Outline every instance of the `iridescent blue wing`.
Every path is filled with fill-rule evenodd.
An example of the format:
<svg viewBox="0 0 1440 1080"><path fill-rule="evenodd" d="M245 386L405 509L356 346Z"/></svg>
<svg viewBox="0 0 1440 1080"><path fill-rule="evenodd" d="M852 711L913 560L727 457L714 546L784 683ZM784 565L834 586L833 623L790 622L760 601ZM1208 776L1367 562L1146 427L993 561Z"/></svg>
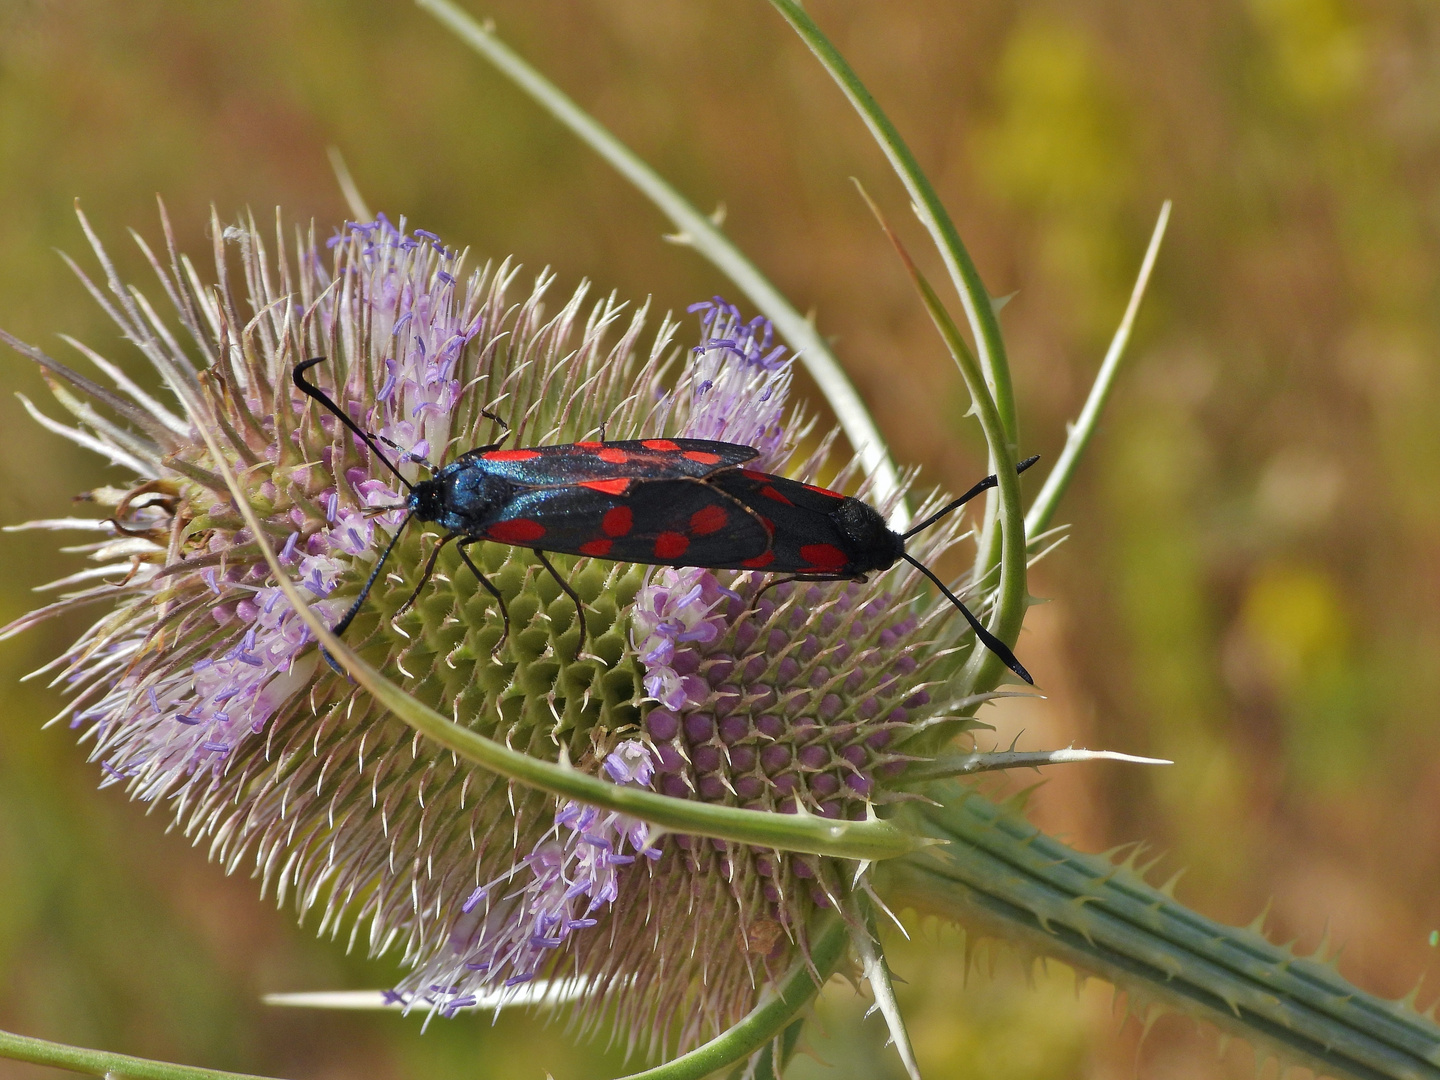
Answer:
<svg viewBox="0 0 1440 1080"><path fill-rule="evenodd" d="M526 448L470 451L445 467L442 472L479 465L488 473L524 487L543 487L576 484L587 480L705 478L721 470L736 467L754 459L760 453L751 446L707 440L679 439L652 439L628 441L571 443Z"/></svg>

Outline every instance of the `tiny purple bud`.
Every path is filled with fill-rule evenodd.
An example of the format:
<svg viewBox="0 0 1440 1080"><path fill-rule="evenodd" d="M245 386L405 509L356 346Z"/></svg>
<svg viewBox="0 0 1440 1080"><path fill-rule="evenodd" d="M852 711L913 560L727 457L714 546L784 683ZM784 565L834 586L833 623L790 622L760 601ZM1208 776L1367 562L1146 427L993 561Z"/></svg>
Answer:
<svg viewBox="0 0 1440 1080"><path fill-rule="evenodd" d="M650 710L645 719L646 729L653 739L659 742L667 742L675 737L679 730L679 720L673 713L663 709L658 708Z"/></svg>
<svg viewBox="0 0 1440 1080"><path fill-rule="evenodd" d="M715 734L715 724L714 717L705 713L692 713L686 716L684 723L685 732L688 740L693 744L709 741Z"/></svg>
<svg viewBox="0 0 1440 1080"><path fill-rule="evenodd" d="M817 769L824 768L830 762L830 751L825 747L818 744L811 744L800 749L797 755L797 760L802 767L808 769Z"/></svg>
<svg viewBox="0 0 1440 1080"><path fill-rule="evenodd" d="M773 776L790 764L792 752L789 746L780 744L767 747L760 753L760 761L762 769L769 775Z"/></svg>

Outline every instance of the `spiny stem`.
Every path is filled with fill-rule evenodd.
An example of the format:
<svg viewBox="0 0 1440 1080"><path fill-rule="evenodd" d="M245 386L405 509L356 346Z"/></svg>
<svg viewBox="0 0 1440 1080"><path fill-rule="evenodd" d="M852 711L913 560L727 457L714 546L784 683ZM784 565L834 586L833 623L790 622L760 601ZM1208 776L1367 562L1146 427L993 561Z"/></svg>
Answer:
<svg viewBox="0 0 1440 1080"><path fill-rule="evenodd" d="M1011 813L950 783L928 792L947 805L911 804L902 814L920 831L945 843L877 868L876 885L891 904L908 905L1104 978L1144 1005L1152 1004L1197 1016L1282 1058L1329 1076L1374 1080L1440 1080L1440 1026L1397 1003L1367 995L1343 979L1333 967L1274 946L1255 930L1223 926L1185 907L1126 866L1072 850Z"/></svg>

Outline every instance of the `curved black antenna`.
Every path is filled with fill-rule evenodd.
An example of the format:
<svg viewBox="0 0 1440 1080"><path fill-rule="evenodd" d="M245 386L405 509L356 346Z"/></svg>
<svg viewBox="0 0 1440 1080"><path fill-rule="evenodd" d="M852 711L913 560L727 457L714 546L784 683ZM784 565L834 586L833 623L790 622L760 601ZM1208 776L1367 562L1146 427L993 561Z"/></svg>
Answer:
<svg viewBox="0 0 1440 1080"><path fill-rule="evenodd" d="M923 573L959 610L967 621L981 643L1002 660L1006 667L1028 684L1034 685L1034 680L1005 643L990 633L968 608L930 569L908 554L902 554L902 558Z"/></svg>
<svg viewBox="0 0 1440 1080"><path fill-rule="evenodd" d="M974 485L970 490L903 534L902 539L907 539L934 524L983 492L998 485L997 475L991 474ZM1017 474L1023 473L1041 458L1038 454L1018 463L1016 467Z"/></svg>
<svg viewBox="0 0 1440 1080"><path fill-rule="evenodd" d="M386 561L396 545L413 515L411 511L402 521L366 581L359 595L338 623L333 627L331 632L338 637L342 635L356 616L366 600Z"/></svg>
<svg viewBox="0 0 1440 1080"><path fill-rule="evenodd" d="M383 435L377 433L375 437L386 445L399 453L401 461L409 460L418 464L432 474L437 472L438 468L425 458L414 454L409 450Z"/></svg>
<svg viewBox="0 0 1440 1080"><path fill-rule="evenodd" d="M407 491L413 491L413 485L401 474L396 466L383 454L374 438L355 423L332 399L316 386L310 383L302 377L304 372L328 358L322 356L307 360L296 365L292 372L293 382L299 390L320 403L349 429L361 438L377 457L400 481Z"/></svg>

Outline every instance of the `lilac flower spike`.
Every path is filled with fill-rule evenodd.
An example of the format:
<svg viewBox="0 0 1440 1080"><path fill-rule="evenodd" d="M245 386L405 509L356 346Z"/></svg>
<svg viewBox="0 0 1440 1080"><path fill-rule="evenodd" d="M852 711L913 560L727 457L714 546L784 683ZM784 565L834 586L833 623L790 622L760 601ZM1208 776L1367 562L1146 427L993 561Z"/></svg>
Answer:
<svg viewBox="0 0 1440 1080"><path fill-rule="evenodd" d="M402 519L393 476L361 440L290 385L295 362L323 355L313 374L412 478L498 436L502 416L516 445L685 436L753 445L759 468L845 487L853 469L828 470L831 435L798 456L808 423L788 402L791 363L767 324L718 299L701 305L699 346L679 351L670 319L641 347L646 312L577 292L547 313L548 273L520 296L511 264L476 268L435 234L383 219L348 225L322 244L311 232L211 224L218 243L215 286L178 253L166 223L164 259L144 248L172 305L166 317L123 282L83 218L104 278L88 287L182 402L199 402L194 417L144 393L113 363L81 347L113 391L10 336L3 339L46 369L75 425L46 424L118 464L114 482L89 494L104 518L33 523L101 533L85 550L97 566L62 582L62 598L0 630L4 638L59 613L100 605L99 619L47 669L70 697L61 715L90 740L100 782L161 805L230 872L245 868L332 934L344 923L375 953L395 949L411 969L396 998L447 1015L486 995L557 975L584 975L585 992L574 1004L581 1029L617 1023L651 1051L697 1045L747 1013L770 980L809 953L808 930L818 910L846 904L854 872L819 859L652 831L642 821L530 790L428 745L356 686L332 673L259 555L198 429L206 423L283 564L320 617L333 622L357 593ZM914 755L908 741L947 704L929 698L963 658L948 609L903 565L875 582L765 586L765 575L555 558L586 607L586 651L571 603L527 549L477 543L469 552L506 598L511 626L449 545L411 607L415 584L440 537L411 526L345 637L417 698L486 737L623 785L699 802L856 820L907 794L896 783ZM956 537L951 520L913 545L921 559Z"/></svg>
<svg viewBox="0 0 1440 1080"><path fill-rule="evenodd" d="M621 869L635 864L637 854L654 861L662 857L659 849L648 844L649 830L645 822L566 800L555 812L553 829L518 864L497 879L475 889L461 907L462 915L452 928L450 954L436 956L396 989L409 1004L422 1003L449 1015L473 1001L477 990L498 985L508 989L531 981L554 959L572 934L598 925L600 915L619 897ZM604 759L603 772L616 783L648 788L654 771L650 750L640 740L624 740Z"/></svg>
<svg viewBox="0 0 1440 1080"><path fill-rule="evenodd" d="M691 305L688 311L701 313L702 342L692 350L695 358L686 380L689 417L682 430L684 436L745 444L761 450L755 467L767 471L783 462L795 433L787 433L784 414L791 381L791 365L784 347L773 345L773 326L761 316L746 323L738 309L717 296L712 301Z"/></svg>

